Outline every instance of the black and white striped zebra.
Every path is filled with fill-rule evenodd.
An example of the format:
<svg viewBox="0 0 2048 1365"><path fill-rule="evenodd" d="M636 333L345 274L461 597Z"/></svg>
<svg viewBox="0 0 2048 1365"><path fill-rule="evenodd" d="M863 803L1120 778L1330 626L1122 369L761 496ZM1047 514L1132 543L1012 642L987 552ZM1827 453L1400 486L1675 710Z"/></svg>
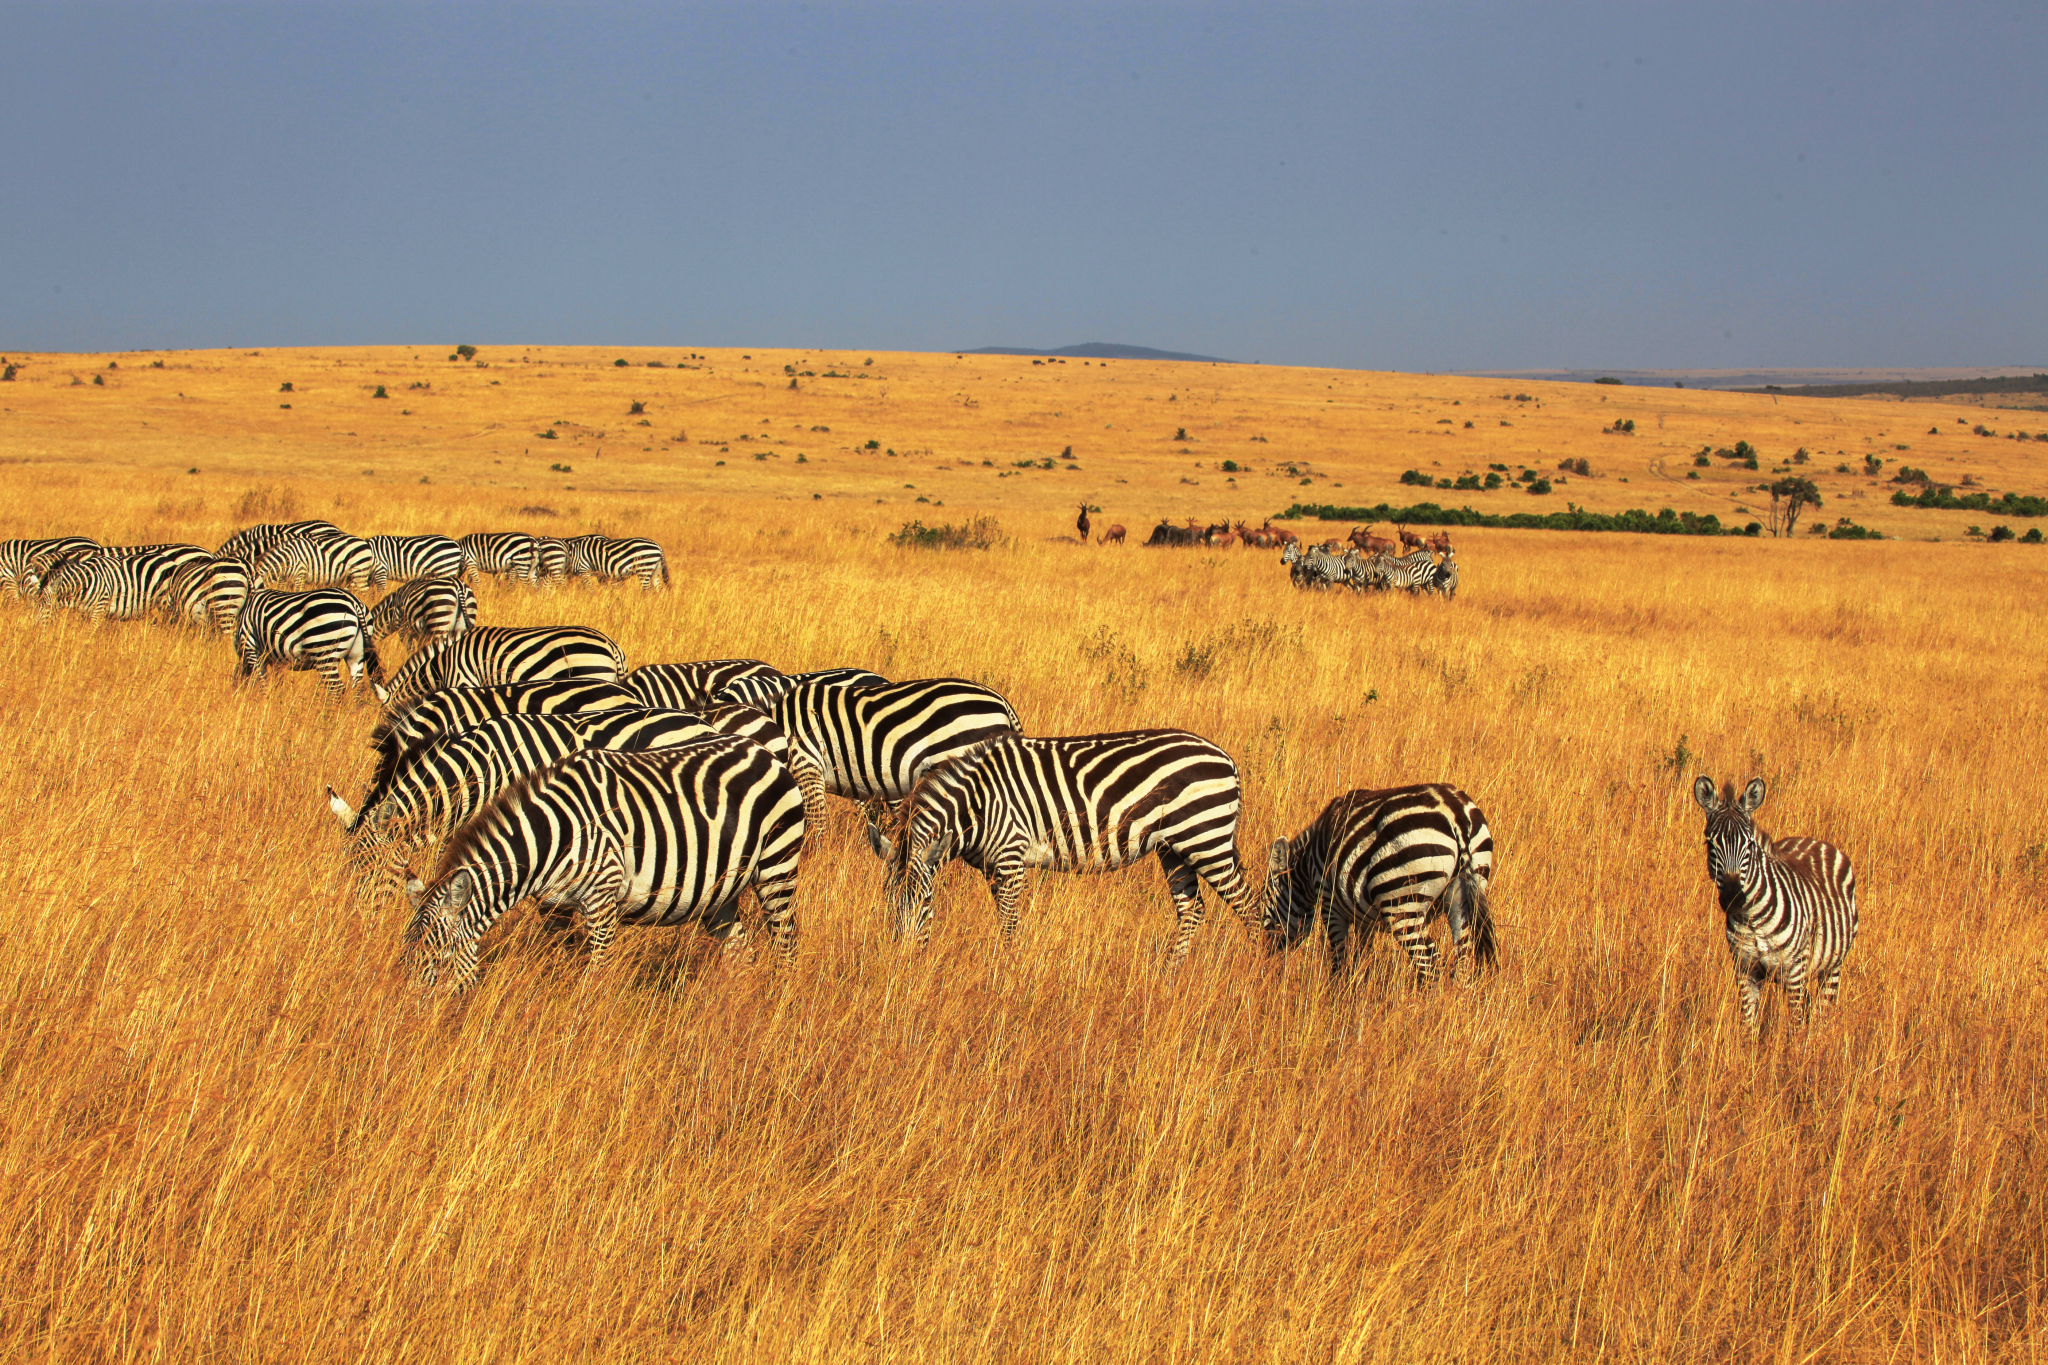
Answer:
<svg viewBox="0 0 2048 1365"><path fill-rule="evenodd" d="M292 592L254 587L248 594L238 620L235 639L239 662L238 677L262 680L273 663L294 671L318 670L327 688L338 695L344 691L343 668L351 682L378 682L382 668L368 626L367 611L353 595L337 589L315 589Z"/></svg>
<svg viewBox="0 0 2048 1365"><path fill-rule="evenodd" d="M214 630L232 638L251 585L248 567L238 558L217 555L183 564L173 575L157 606L165 621Z"/></svg>
<svg viewBox="0 0 2048 1365"><path fill-rule="evenodd" d="M1288 566L1292 582L1297 588L1323 590L1334 584L1346 581L1345 562L1343 557L1320 546L1313 546L1303 549L1297 543L1291 542L1283 549L1282 563Z"/></svg>
<svg viewBox="0 0 2048 1365"><path fill-rule="evenodd" d="M568 544L564 539L553 537L534 537L535 556L532 583L542 587L556 587L568 583L571 574L572 556Z"/></svg>
<svg viewBox="0 0 2048 1365"><path fill-rule="evenodd" d="M1754 1035L1759 1029L1762 985L1774 975L1784 986L1794 1029L1805 1025L1814 986L1832 1004L1837 997L1843 963L1853 943L1857 922L1854 872L1847 855L1832 844L1806 837L1766 838L1751 819L1766 797L1765 780L1754 777L1738 798L1731 782L1717 794L1711 777L1700 776L1695 783L1694 797L1706 815L1705 838L1708 876L1716 888L1740 995L1743 1025Z"/></svg>
<svg viewBox="0 0 2048 1365"><path fill-rule="evenodd" d="M1009 701L989 688L954 677L869 685L843 682L804 682L773 700L771 713L795 744L819 765L827 792L857 800L900 801L929 767L991 740L1022 731L1017 715ZM727 697L751 680L742 680L719 695Z"/></svg>
<svg viewBox="0 0 2048 1365"><path fill-rule="evenodd" d="M536 546L534 537L524 532L488 532L466 534L457 542L463 555L465 576L474 577L487 574L527 582L536 582Z"/></svg>
<svg viewBox="0 0 2048 1365"><path fill-rule="evenodd" d="M449 687L486 686L560 678L594 678L617 682L625 671L624 652L605 634L587 627L557 626L549 627L473 627L456 636L424 647L397 670L385 700L399 703L421 694Z"/></svg>
<svg viewBox="0 0 2048 1365"><path fill-rule="evenodd" d="M1447 600L1454 599L1458 586L1458 569L1454 550L1446 550L1429 579L1422 586L1422 591L1432 591L1440 594Z"/></svg>
<svg viewBox="0 0 2048 1365"><path fill-rule="evenodd" d="M766 707L791 690L809 684L827 684L843 687L862 687L886 685L890 681L878 674L859 668L840 667L782 675L771 670L739 676L724 684L711 695L714 703L737 702Z"/></svg>
<svg viewBox="0 0 2048 1365"><path fill-rule="evenodd" d="M409 881L416 909L405 936L424 985L446 976L458 992L475 981L478 941L509 908L532 897L544 912L583 915L593 969L601 963L620 925L657 926L693 923L744 938L739 896L751 888L782 961L793 959L798 931L792 904L806 832L801 795L790 773L765 747L743 738L722 737L642 753L579 751L521 782L481 811L447 846L431 886Z"/></svg>
<svg viewBox="0 0 2048 1365"><path fill-rule="evenodd" d="M46 621L57 606L71 607L92 619L136 620L161 604L176 573L187 565L212 558L198 546L176 544L98 548L76 551L52 562L42 579L39 595L39 618Z"/></svg>
<svg viewBox="0 0 2048 1365"><path fill-rule="evenodd" d="M959 858L988 878L1004 941L1014 936L1027 867L1090 873L1120 869L1157 853L1176 909L1177 929L1168 957L1183 958L1204 916L1203 882L1253 928L1257 918L1235 844L1241 796L1236 764L1222 748L1186 731L1163 729L1068 737L1003 736L928 769L898 811L896 837L884 837L871 802L868 827L870 844L887 865L886 886L895 933L924 944L929 938L935 875L947 861Z"/></svg>
<svg viewBox="0 0 2048 1365"><path fill-rule="evenodd" d="M1352 928L1365 940L1380 929L1389 929L1406 951L1419 984L1434 981L1439 973L1437 947L1428 926L1439 914L1449 923L1452 967L1469 945L1478 964L1491 965L1497 952L1488 891L1493 865L1494 845L1484 813L1462 790L1445 784L1422 784L1391 789L1349 792L1332 800L1309 826L1272 846L1263 902L1266 932L1275 948L1290 948L1306 937L1319 917L1325 929L1332 976L1344 973Z"/></svg>
<svg viewBox="0 0 2048 1365"><path fill-rule="evenodd" d="M308 520L283 524L260 524L247 527L230 536L215 552L219 556L238 559L254 571L267 552L284 541L305 536L340 535L341 529L324 520Z"/></svg>
<svg viewBox="0 0 2048 1365"><path fill-rule="evenodd" d="M396 633L410 644L418 645L454 637L473 627L477 616L477 602L471 588L460 577L418 577L406 582L380 600L370 611L371 631L380 636Z"/></svg>
<svg viewBox="0 0 2048 1365"><path fill-rule="evenodd" d="M303 534L281 540L265 551L255 566L255 581L267 588L290 582L315 587L350 587L362 592L384 586L389 576L373 554L367 541L338 531L331 534Z"/></svg>
<svg viewBox="0 0 2048 1365"><path fill-rule="evenodd" d="M570 539L567 543L570 553L570 575L578 577L589 576L603 582L638 578L643 590L654 590L669 584L669 574L663 550L657 542L642 538L613 538L601 535L586 535Z"/></svg>
<svg viewBox="0 0 2048 1365"><path fill-rule="evenodd" d="M1419 550L1402 557L1390 557L1385 567L1386 583L1389 588L1399 588L1413 593L1430 586L1437 567L1434 555L1429 550Z"/></svg>
<svg viewBox="0 0 2048 1365"><path fill-rule="evenodd" d="M678 663L645 664L630 670L623 682L640 697L644 705L685 709L713 704L714 696L737 680L756 677L779 678L785 676L763 661L745 658L736 658ZM750 701L754 705L765 705L765 699Z"/></svg>
<svg viewBox="0 0 2048 1365"><path fill-rule="evenodd" d="M11 590L24 597L36 595L40 590L41 577L51 563L72 554L101 548L98 542L85 537L68 537L19 539L0 542L0 589Z"/></svg>
<svg viewBox="0 0 2048 1365"><path fill-rule="evenodd" d="M467 562L461 545L450 537L434 534L418 535L372 535L366 541L373 557L386 574L388 581L395 583L434 577L457 579L463 575Z"/></svg>

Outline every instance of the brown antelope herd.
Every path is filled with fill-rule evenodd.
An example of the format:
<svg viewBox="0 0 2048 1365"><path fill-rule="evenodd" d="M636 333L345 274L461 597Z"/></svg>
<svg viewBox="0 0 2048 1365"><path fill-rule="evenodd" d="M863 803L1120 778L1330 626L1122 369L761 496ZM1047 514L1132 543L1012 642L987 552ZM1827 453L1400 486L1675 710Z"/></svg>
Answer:
<svg viewBox="0 0 2048 1365"><path fill-rule="evenodd" d="M1283 549L1300 543L1296 532L1272 526L1270 517L1255 529L1242 521L1205 524L1190 516L1179 526L1166 519L1159 522L1144 544L1149 547L1179 547ZM1325 540L1318 548L1337 554L1348 544L1364 555L1382 554L1395 555L1426 550L1433 555L1447 555L1453 550L1447 529L1425 538L1403 526L1395 525L1393 537L1374 535L1369 527L1354 528L1344 540ZM1095 543L1124 545L1126 533L1122 525L1110 524ZM1087 543L1091 529L1088 504L1083 503L1076 524L1082 543Z"/></svg>

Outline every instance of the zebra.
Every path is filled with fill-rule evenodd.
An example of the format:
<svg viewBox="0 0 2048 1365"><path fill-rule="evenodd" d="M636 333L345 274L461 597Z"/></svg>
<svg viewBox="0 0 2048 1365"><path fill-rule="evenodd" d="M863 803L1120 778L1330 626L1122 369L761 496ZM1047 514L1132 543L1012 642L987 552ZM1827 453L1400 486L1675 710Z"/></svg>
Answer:
<svg viewBox="0 0 2048 1365"><path fill-rule="evenodd" d="M1345 554L1346 583L1356 592L1368 590L1384 590L1392 585L1391 567L1394 558L1382 552L1365 555L1354 549Z"/></svg>
<svg viewBox="0 0 2048 1365"><path fill-rule="evenodd" d="M420 846L459 827L496 794L523 777L572 752L584 749L635 750L658 748L716 735L737 735L761 744L792 772L808 810L822 818L825 794L817 768L792 748L785 733L762 711L737 705L695 713L630 707L582 714L504 714L401 754L389 779L367 791L360 806L352 807L329 786L327 803L348 836L350 863L363 871L367 885L394 871Z"/></svg>
<svg viewBox="0 0 2048 1365"><path fill-rule="evenodd" d="M245 563L233 557L213 556L185 563L174 573L156 607L165 621L215 629L231 638L250 589L250 575Z"/></svg>
<svg viewBox="0 0 2048 1365"><path fill-rule="evenodd" d="M441 688L490 685L574 677L618 681L625 670L624 652L607 636L591 628L570 626L547 627L474 627L456 636L424 647L398 668L385 698L386 702L402 701Z"/></svg>
<svg viewBox="0 0 2048 1365"><path fill-rule="evenodd" d="M374 805L396 771L402 755L450 734L471 728L499 716L511 714L569 714L642 708L646 705L632 690L618 683L574 678L484 687L459 687L430 692L390 709L374 726L369 743L377 758L363 805Z"/></svg>
<svg viewBox="0 0 2048 1365"><path fill-rule="evenodd" d="M1426 582L1422 584L1422 590L1438 592L1447 600L1455 598L1458 585L1458 570L1454 551L1446 548L1442 559Z"/></svg>
<svg viewBox="0 0 2048 1365"><path fill-rule="evenodd" d="M1805 1026L1813 982L1831 1005L1837 999L1843 962L1852 945L1857 923L1854 873L1849 858L1835 845L1802 836L1769 840L1755 825L1751 816L1766 798L1764 779L1753 778L1738 799L1731 782L1717 796L1712 778L1700 775L1694 786L1695 799L1706 815L1705 838L1708 877L1716 887L1739 991L1743 1024L1753 1037L1760 1031L1759 1009L1762 986L1774 973L1784 985L1795 1029Z"/></svg>
<svg viewBox="0 0 2048 1365"><path fill-rule="evenodd" d="M828 684L845 687L884 686L890 681L878 674L858 668L841 667L790 674L779 674L772 670L739 676L721 686L710 698L713 703L740 702L765 707L793 689L808 684Z"/></svg>
<svg viewBox="0 0 2048 1365"><path fill-rule="evenodd" d="M367 541L371 554L392 583L430 577L461 578L467 563L462 547L453 539L440 535L372 535Z"/></svg>
<svg viewBox="0 0 2048 1365"><path fill-rule="evenodd" d="M882 834L873 802L869 803L869 844L887 865L886 886L896 934L923 945L929 940L934 878L942 864L956 857L984 874L994 895L1003 941L1013 939L1028 866L1081 873L1120 869L1157 852L1176 909L1177 929L1168 960L1183 959L1204 916L1203 882L1251 926L1257 918L1235 844L1241 797L1237 766L1225 750L1185 730L1158 729L1054 738L1005 735L927 769L900 808L894 841Z"/></svg>
<svg viewBox="0 0 2048 1365"><path fill-rule="evenodd" d="M773 701L771 713L796 746L819 765L827 792L857 800L900 801L928 767L992 739L1021 732L1021 724L1011 703L991 689L957 678L936 678L875 685L811 681L788 690ZM743 680L719 695L724 698L751 680Z"/></svg>
<svg viewBox="0 0 2048 1365"><path fill-rule="evenodd" d="M451 638L475 626L477 605L473 591L459 577L415 577L379 601L370 612L370 627L378 636L395 633L415 645Z"/></svg>
<svg viewBox="0 0 2048 1365"><path fill-rule="evenodd" d="M1389 557L1385 570L1387 587L1405 589L1411 594L1429 587L1437 568L1436 560L1432 553L1424 548L1399 558Z"/></svg>
<svg viewBox="0 0 2048 1365"><path fill-rule="evenodd" d="M101 548L97 542L85 537L69 536L54 538L9 540L0 543L0 589L8 589L23 597L37 593L43 572L55 561L73 553Z"/></svg>
<svg viewBox="0 0 2048 1365"><path fill-rule="evenodd" d="M571 558L570 573L575 576L590 576L602 581L617 581L637 577L643 590L654 590L670 582L664 553L657 542L642 538L611 538L600 535L587 535L568 540Z"/></svg>
<svg viewBox="0 0 2048 1365"><path fill-rule="evenodd" d="M445 850L431 886L407 878L416 909L404 939L426 987L447 975L455 992L468 988L477 976L477 942L506 910L531 896L544 912L584 916L593 970L601 964L620 924L659 926L696 922L712 932L728 929L728 945L746 936L737 908L741 891L752 888L782 962L793 961L798 930L792 904L806 832L800 792L788 771L761 745L740 737L722 737L645 752L578 751L514 786L464 826Z"/></svg>
<svg viewBox="0 0 2048 1365"><path fill-rule="evenodd" d="M1418 985L1438 978L1438 950L1427 926L1440 912L1449 924L1451 966L1469 945L1478 964L1491 965L1498 956L1488 892L1493 866L1494 845L1484 813L1461 789L1445 784L1423 784L1380 790L1354 790L1332 800L1315 820L1290 839L1276 840L1271 849L1263 906L1269 943L1277 950L1291 949L1310 933L1320 906L1333 978L1344 975L1353 927L1363 939L1388 928L1407 952Z"/></svg>
<svg viewBox="0 0 2048 1365"><path fill-rule="evenodd" d="M763 661L747 658L736 658L679 663L647 664L635 668L625 676L624 683L648 706L684 709L711 704L714 696L737 679L762 677L778 679L784 676Z"/></svg>
<svg viewBox="0 0 2048 1365"><path fill-rule="evenodd" d="M490 574L531 582L536 581L536 545L533 537L523 532L471 533L460 538L458 545L464 557L464 575L470 577Z"/></svg>
<svg viewBox="0 0 2048 1365"><path fill-rule="evenodd" d="M572 568L572 557L567 541L553 537L534 537L535 557L532 581L538 586L559 586L568 583Z"/></svg>
<svg viewBox="0 0 2048 1365"><path fill-rule="evenodd" d="M374 686L383 672L368 625L367 612L352 594L331 588L291 592L252 587L239 616L235 639L239 661L238 678L263 679L271 662L295 671L317 670L330 691L338 695L345 690L342 675L344 665L352 682L360 682L366 675Z"/></svg>
<svg viewBox="0 0 2048 1365"><path fill-rule="evenodd" d="M389 576L372 552L368 542L345 533L300 535L279 541L264 553L255 566L255 581L265 586L294 582L317 587L351 587L361 592L384 586Z"/></svg>
<svg viewBox="0 0 2048 1365"><path fill-rule="evenodd" d="M165 599L170 584L181 567L211 558L203 548L187 545L153 545L128 547L105 547L75 552L53 562L40 582L39 620L46 621L58 605L71 606L94 619L134 620L142 618Z"/></svg>
<svg viewBox="0 0 2048 1365"><path fill-rule="evenodd" d="M266 553L282 542L300 537L344 534L338 527L324 520L309 520L285 524L260 524L247 527L231 536L214 552L219 556L239 559L253 571Z"/></svg>
<svg viewBox="0 0 2048 1365"><path fill-rule="evenodd" d="M1303 551L1297 543L1289 543L1282 552L1282 563L1289 567L1291 579L1297 588L1322 590L1334 583L1346 581L1345 559L1319 546L1312 546Z"/></svg>

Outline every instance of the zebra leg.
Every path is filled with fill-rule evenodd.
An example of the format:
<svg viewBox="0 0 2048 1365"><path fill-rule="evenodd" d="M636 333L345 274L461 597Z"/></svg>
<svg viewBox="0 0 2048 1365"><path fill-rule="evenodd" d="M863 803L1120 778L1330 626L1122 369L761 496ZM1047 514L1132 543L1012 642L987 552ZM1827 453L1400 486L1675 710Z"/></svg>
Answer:
<svg viewBox="0 0 2048 1365"><path fill-rule="evenodd" d="M1161 846L1158 856L1176 909L1177 931L1167 959L1173 963L1184 959L1190 949L1192 938L1201 925L1205 914L1200 879L1184 857L1169 847Z"/></svg>
<svg viewBox="0 0 2048 1365"><path fill-rule="evenodd" d="M625 869L615 853L607 852L598 856L594 875L573 894L573 903L579 904L584 916L589 945L587 974L597 972L609 950L621 921L621 907L629 884ZM564 898L564 906L572 904L571 898Z"/></svg>
<svg viewBox="0 0 2048 1365"><path fill-rule="evenodd" d="M1438 949L1427 931L1427 914L1431 902L1424 900L1411 900L1378 907L1396 938L1407 953L1415 971L1415 981L1418 986L1431 984L1438 979Z"/></svg>
<svg viewBox="0 0 2048 1365"><path fill-rule="evenodd" d="M1349 959L1352 919L1348 912L1337 907L1335 894L1326 895L1323 917L1329 960L1329 970L1332 981L1342 981L1345 977Z"/></svg>
<svg viewBox="0 0 2048 1365"><path fill-rule="evenodd" d="M1761 963L1754 960L1745 960L1738 955L1735 965L1740 1002L1742 1022L1747 1033L1754 1037L1760 1033L1760 1016L1761 988L1767 974Z"/></svg>
<svg viewBox="0 0 2048 1365"><path fill-rule="evenodd" d="M1803 1030L1807 1021L1809 1001L1808 975L1810 962L1808 954L1802 953L1791 961L1782 974L1791 1026L1795 1032Z"/></svg>
<svg viewBox="0 0 2048 1365"><path fill-rule="evenodd" d="M1832 1006L1837 1001L1842 969L1841 963L1836 963L1826 974L1820 989L1821 997Z"/></svg>
<svg viewBox="0 0 2048 1365"><path fill-rule="evenodd" d="M1026 881L1025 871L1021 862L996 864L988 875L990 890L995 900L1002 942L1006 945L1014 940L1019 919L1020 904ZM919 924L919 943L926 942L929 934L929 907Z"/></svg>

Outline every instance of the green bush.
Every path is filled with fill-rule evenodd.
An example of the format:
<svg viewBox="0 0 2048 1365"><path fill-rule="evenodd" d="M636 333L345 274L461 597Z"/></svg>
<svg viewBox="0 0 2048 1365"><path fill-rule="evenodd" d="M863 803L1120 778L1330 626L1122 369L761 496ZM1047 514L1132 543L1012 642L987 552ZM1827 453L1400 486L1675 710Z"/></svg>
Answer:
<svg viewBox="0 0 2048 1365"><path fill-rule="evenodd" d="M928 527L916 520L904 523L900 529L886 538L888 544L904 548L931 549L969 549L988 550L1002 541L998 519L992 516L980 516L960 526L945 524Z"/></svg>

